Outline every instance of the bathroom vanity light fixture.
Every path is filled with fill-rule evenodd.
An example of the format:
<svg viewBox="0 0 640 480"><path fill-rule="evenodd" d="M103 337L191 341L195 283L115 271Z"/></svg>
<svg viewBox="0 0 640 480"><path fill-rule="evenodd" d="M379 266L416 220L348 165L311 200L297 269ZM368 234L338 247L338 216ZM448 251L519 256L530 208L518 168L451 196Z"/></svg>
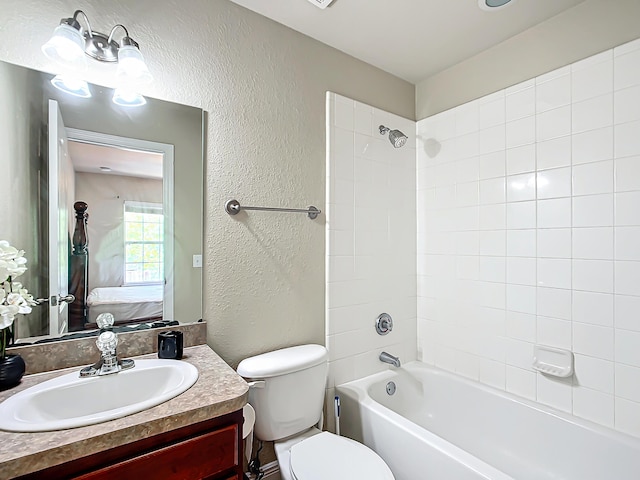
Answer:
<svg viewBox="0 0 640 480"><path fill-rule="evenodd" d="M151 82L153 78L140 51L138 43L130 37L127 28L121 24L116 24L110 31L109 35L92 30L89 19L83 11L77 9L71 18L63 18L48 42L43 45L42 50L47 57L68 68L72 71L85 71L88 65L87 56L99 62L118 63L115 77L119 87L131 92L142 86ZM115 40L115 36L121 29L124 33L119 45ZM138 103L124 102L129 106L137 106L145 103ZM78 20L81 16L86 26L85 30ZM114 94L114 103L118 103Z"/></svg>

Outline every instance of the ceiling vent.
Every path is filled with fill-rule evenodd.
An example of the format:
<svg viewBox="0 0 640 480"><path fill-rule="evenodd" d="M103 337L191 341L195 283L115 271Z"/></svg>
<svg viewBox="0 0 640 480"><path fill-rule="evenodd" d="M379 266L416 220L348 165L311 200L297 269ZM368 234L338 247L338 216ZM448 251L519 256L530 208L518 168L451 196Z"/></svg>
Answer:
<svg viewBox="0 0 640 480"><path fill-rule="evenodd" d="M331 4L334 0L308 0L312 3L318 7L322 9L324 9Z"/></svg>

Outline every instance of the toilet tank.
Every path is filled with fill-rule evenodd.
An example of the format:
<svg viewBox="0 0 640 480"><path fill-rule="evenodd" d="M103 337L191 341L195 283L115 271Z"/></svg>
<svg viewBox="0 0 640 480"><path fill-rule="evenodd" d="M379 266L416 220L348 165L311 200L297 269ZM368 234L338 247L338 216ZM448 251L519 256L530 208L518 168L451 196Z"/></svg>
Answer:
<svg viewBox="0 0 640 480"><path fill-rule="evenodd" d="M249 382L260 380L264 381L264 387L260 381L249 390L249 402L256 411L255 435L261 440L268 441L278 440L304 431L318 422L322 412L327 372L327 350L322 345L303 345L270 352L245 359L239 364L237 372Z"/></svg>

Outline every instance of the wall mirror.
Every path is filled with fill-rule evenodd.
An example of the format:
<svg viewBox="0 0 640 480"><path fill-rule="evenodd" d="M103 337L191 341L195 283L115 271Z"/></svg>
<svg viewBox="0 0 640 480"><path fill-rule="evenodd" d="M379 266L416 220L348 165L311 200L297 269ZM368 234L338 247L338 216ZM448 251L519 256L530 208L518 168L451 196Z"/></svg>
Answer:
<svg viewBox="0 0 640 480"><path fill-rule="evenodd" d="M18 342L85 333L94 329L96 316L103 311L114 314L117 324L150 324L159 320L193 323L202 317L202 282L201 269L203 209L203 111L197 108L149 98L143 106L125 107L113 104L113 89L89 84L90 98L73 96L52 86L53 75L0 61L0 169L5 173L0 180L0 189L6 199L0 212L0 238L25 251L29 269L19 280L36 297L49 300L14 321L14 334ZM69 292L80 298L71 302Z"/></svg>

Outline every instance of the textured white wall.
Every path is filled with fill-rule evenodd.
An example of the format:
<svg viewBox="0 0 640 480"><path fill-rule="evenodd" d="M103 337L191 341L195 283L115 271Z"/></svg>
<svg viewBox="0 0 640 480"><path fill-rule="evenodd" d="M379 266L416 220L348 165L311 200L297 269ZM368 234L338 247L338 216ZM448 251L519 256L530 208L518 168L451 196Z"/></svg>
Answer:
<svg viewBox="0 0 640 480"><path fill-rule="evenodd" d="M244 204L301 207L313 204L323 209L325 197L325 91L335 91L414 119L414 86L225 0L121 0L108 2L56 0L0 0L3 27L0 31L0 59L50 72L56 69L39 51L61 18L70 16L76 8L84 9L99 32L123 22L140 45L156 80L142 94L199 107L208 112L206 139L204 307L203 318L208 321L208 342L232 365L247 356L275 348L306 342L324 343L324 216L313 222L300 215L255 212L231 218L223 210L224 201L234 197ZM91 82L112 86L105 68L94 68L86 77Z"/></svg>
<svg viewBox="0 0 640 480"><path fill-rule="evenodd" d="M526 80L640 37L640 2L636 0L586 0L578 5L511 38L475 56L418 83L416 90L416 118L421 119Z"/></svg>
<svg viewBox="0 0 640 480"><path fill-rule="evenodd" d="M418 347L423 360L481 382L640 437L640 213L640 40L635 41L418 122ZM575 376L565 379L547 377L531 368L535 343L574 351Z"/></svg>
<svg viewBox="0 0 640 480"><path fill-rule="evenodd" d="M329 131L327 167L327 269L326 333L330 359L326 410L331 412L334 386L390 368L377 358L383 350L400 357L402 362L416 360L416 218L415 122L329 92L327 96L327 127ZM403 147L396 150L378 128L380 124L404 132L409 138ZM378 335L374 327L376 318L383 312L391 315L394 321L394 330L385 336ZM326 417L330 427L334 419L331 414Z"/></svg>

